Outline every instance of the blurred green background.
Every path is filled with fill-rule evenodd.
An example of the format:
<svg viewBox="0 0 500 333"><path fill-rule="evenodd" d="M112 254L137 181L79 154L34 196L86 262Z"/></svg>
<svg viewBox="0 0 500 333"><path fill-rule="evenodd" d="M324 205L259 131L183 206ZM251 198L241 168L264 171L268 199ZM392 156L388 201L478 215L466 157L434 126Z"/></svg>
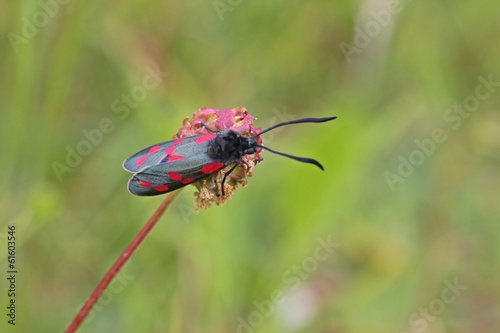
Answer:
<svg viewBox="0 0 500 333"><path fill-rule="evenodd" d="M193 186L184 189L82 327L82 332L498 332L500 328L500 201L500 83L500 5L497 0L471 1L250 1L39 1L5 1L0 6L0 148L1 219L0 234L2 332L62 332L101 278L161 202L164 197L134 197L125 190L129 174L121 169L122 161L140 149L171 138L187 115L204 106L222 109L244 106L257 118L257 127L300 117L339 116L333 123L295 125L264 135L264 142L277 150L321 160L326 171L267 153L246 188L240 189L227 204L194 213ZM6 226L16 225L18 254L17 326L6 325ZM162 73L155 88L144 89L144 79L158 67ZM94 133L102 126L106 130L89 145L84 133ZM87 156L74 157L67 166L68 151L81 149Z"/></svg>

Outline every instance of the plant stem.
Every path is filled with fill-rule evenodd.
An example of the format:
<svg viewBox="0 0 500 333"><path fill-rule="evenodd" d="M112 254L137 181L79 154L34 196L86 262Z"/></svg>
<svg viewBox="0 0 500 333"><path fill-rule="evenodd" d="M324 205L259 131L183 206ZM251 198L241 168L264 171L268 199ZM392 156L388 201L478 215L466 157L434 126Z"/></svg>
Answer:
<svg viewBox="0 0 500 333"><path fill-rule="evenodd" d="M150 232L155 225L176 196L181 191L175 191L169 193L165 199L140 231L108 271L94 290L64 333L74 333L80 326L104 292L108 286L137 249Z"/></svg>

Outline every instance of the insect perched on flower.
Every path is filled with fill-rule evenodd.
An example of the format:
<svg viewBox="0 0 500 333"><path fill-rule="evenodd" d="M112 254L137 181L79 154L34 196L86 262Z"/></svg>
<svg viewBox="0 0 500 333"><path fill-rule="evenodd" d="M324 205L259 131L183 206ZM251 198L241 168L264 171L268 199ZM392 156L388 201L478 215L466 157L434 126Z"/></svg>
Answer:
<svg viewBox="0 0 500 333"><path fill-rule="evenodd" d="M189 184L195 183L200 191L199 196L205 196L204 201L214 201L219 204L232 194L237 184L246 185L246 178L252 175L253 167L262 160L260 153L263 149L301 162L313 164L323 170L323 166L315 159L294 156L276 151L262 145L261 134L281 126L300 123L316 123L330 121L337 117L317 118L304 118L280 123L263 130L252 127L252 122L255 118L250 115L245 108L241 107L229 110L219 110L206 108L195 111L193 119L185 119L182 127L172 140L157 144L144 149L124 161L123 166L125 170L133 173L127 187L132 194L142 196L152 196L162 194L176 190ZM199 207L207 204L198 202ZM230 184L225 183L228 176ZM210 177L212 182L206 182Z"/></svg>

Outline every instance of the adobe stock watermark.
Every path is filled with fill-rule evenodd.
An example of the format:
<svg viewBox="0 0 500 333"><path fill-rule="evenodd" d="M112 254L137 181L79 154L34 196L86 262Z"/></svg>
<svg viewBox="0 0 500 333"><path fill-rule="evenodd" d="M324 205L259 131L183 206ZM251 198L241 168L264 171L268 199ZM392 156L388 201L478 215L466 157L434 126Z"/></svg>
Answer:
<svg viewBox="0 0 500 333"><path fill-rule="evenodd" d="M83 139L73 146L67 145L65 149L66 155L64 162L53 161L51 165L55 174L60 182L62 181L64 176L70 173L83 162L83 158L91 154L95 148L103 142L105 135L112 133L116 128L117 119L114 120L108 116L99 121L96 127L89 129L83 129L82 132ZM110 110L120 120L126 119L130 114L131 110L137 108L140 102L144 101L151 91L158 87L168 75L167 71L163 73L157 65L155 69L149 66L145 68L147 73L143 78L141 84L133 87L129 93L125 93L111 103Z"/></svg>
<svg viewBox="0 0 500 333"><path fill-rule="evenodd" d="M275 115L267 121L267 126L262 126L255 124L256 127L261 127L264 129L272 126L278 123L287 121L295 119L296 115L288 113L286 106L283 106L281 111L277 108L273 108L272 113ZM193 205L181 203L178 206L179 213L183 219L184 223L189 224L192 220L193 215L197 215L200 211L195 209L195 199L193 199ZM278 128L270 132L263 134L266 136L265 141L266 145L273 141L274 137L274 134L278 133L284 128ZM255 121L258 122L258 120Z"/></svg>
<svg viewBox="0 0 500 333"><path fill-rule="evenodd" d="M26 17L21 18L22 25L20 33L9 32L7 36L15 52L19 53L19 47L23 44L27 44L29 40L35 38L39 32L39 30L45 27L49 22L53 18L59 13L61 5L66 5L73 0L42 0L38 2L40 8L30 17Z"/></svg>
<svg viewBox="0 0 500 333"><path fill-rule="evenodd" d="M281 112L278 108L273 108L272 112L274 116L267 120L267 125L258 125L263 129L273 126L279 123L289 121L297 118L296 114L289 114L287 110L287 106L283 106ZM264 134L265 138L266 145L270 143L274 140L274 135L285 129L281 127L273 130Z"/></svg>
<svg viewBox="0 0 500 333"><path fill-rule="evenodd" d="M213 0L212 4L221 22L224 21L224 16L226 12L233 12L237 6L238 6L244 1L242 0Z"/></svg>
<svg viewBox="0 0 500 333"><path fill-rule="evenodd" d="M434 299L429 302L428 306L419 308L418 311L411 313L408 319L408 331L403 331L400 333L419 333L423 332L427 329L429 322L433 322L437 316L441 315L446 309L447 305L453 303L461 295L463 291L467 289L466 285L459 284L458 278L455 278L452 284L449 280L445 280L445 286L441 291L439 298Z"/></svg>
<svg viewBox="0 0 500 333"><path fill-rule="evenodd" d="M437 146L446 142L448 138L447 131L453 130L454 131L458 130L462 124L463 120L469 118L473 113L479 109L481 102L489 98L495 91L500 86L500 82L494 81L492 73L487 79L481 76L478 77L478 83L473 94L468 96L460 103L456 103L451 107L445 110L442 117L444 122L450 128L446 129L439 127L434 128L428 137L421 140L417 139L414 142L416 147L408 154L405 156L401 154L398 156L399 164L395 172L387 171L384 172L384 177L391 191L394 192L397 184L403 183L414 173L418 166L420 166L432 155L436 152Z"/></svg>
<svg viewBox="0 0 500 333"><path fill-rule="evenodd" d="M260 301L255 301L252 303L255 309L244 318L240 315L237 319L237 333L252 333L255 329L264 323L265 318L268 318L275 313L277 306L284 303L290 293L298 289L303 282L309 278L312 273L316 271L320 263L326 261L340 245L333 242L330 235L326 239L320 238L317 239L317 245L314 250L312 255L305 258L301 261L299 265L294 265L282 274L283 287L272 291L268 299Z"/></svg>
<svg viewBox="0 0 500 333"><path fill-rule="evenodd" d="M363 49L369 46L373 40L379 36L384 29L391 25L394 17L403 11L403 6L400 0L388 0L385 9L377 10L370 10L370 19L365 22L363 28L356 26L354 29L354 33L353 44L343 42L339 44L341 50L348 63L352 63L352 57L361 53ZM408 2L412 0L404 0Z"/></svg>
<svg viewBox="0 0 500 333"><path fill-rule="evenodd" d="M102 295L99 300L94 307L85 320L86 323L93 321L97 313L101 312L105 306L111 303L114 295L121 293L128 284L136 278L132 275L128 275L125 271L131 262L130 260L116 276ZM78 306L77 312L80 310L84 303L83 303Z"/></svg>

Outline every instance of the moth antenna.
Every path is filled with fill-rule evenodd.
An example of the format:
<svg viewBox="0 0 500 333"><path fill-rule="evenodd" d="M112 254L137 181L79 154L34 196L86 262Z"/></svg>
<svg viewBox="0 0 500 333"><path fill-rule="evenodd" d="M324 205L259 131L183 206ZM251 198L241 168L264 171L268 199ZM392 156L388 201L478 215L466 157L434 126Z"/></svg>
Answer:
<svg viewBox="0 0 500 333"><path fill-rule="evenodd" d="M256 135L253 136L253 138L260 136L262 134L282 126L301 123L319 123L333 120L337 118L336 116L332 116L334 117L316 118L305 118L297 119L280 123L277 124L265 129Z"/></svg>
<svg viewBox="0 0 500 333"><path fill-rule="evenodd" d="M322 165L317 161L311 158L300 157L276 151L265 146L259 145L256 144L255 146L279 155L301 162L306 163L313 164L317 166L322 170L324 171L324 169Z"/></svg>

